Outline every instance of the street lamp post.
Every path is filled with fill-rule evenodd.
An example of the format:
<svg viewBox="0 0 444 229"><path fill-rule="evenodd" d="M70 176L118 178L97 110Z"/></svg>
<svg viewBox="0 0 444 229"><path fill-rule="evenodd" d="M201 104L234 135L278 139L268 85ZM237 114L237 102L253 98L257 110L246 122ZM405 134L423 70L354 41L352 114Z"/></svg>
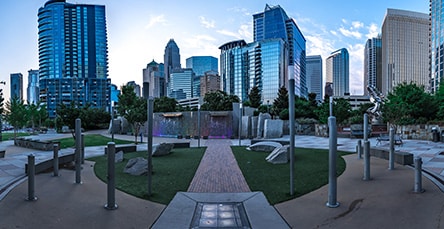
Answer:
<svg viewBox="0 0 444 229"><path fill-rule="evenodd" d="M269 102L269 100L267 100L267 112L270 113Z"/></svg>
<svg viewBox="0 0 444 229"><path fill-rule="evenodd" d="M2 123L3 107L3 89L0 89L0 96L1 100L0 103L1 111L2 111L0 115L0 141L4 140L2 138L2 131L3 127ZM4 81L0 81L0 84L6 85L6 82Z"/></svg>
<svg viewBox="0 0 444 229"><path fill-rule="evenodd" d="M111 132L112 142L114 142L114 101L111 101Z"/></svg>

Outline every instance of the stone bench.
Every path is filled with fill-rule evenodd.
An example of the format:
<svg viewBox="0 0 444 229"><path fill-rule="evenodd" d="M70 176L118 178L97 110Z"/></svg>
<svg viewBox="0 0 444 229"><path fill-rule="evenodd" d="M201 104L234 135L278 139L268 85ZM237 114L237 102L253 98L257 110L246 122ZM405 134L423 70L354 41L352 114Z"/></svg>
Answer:
<svg viewBox="0 0 444 229"><path fill-rule="evenodd" d="M44 172L50 170L48 169L53 169L53 158L46 160L35 164L35 172L36 174ZM70 163L75 161L75 152L72 152L67 154L59 156L59 166L65 164ZM28 165L26 162L25 167L25 174L27 174L28 169Z"/></svg>
<svg viewBox="0 0 444 229"><path fill-rule="evenodd" d="M122 151L124 153L136 152L137 150L137 146L135 144L131 144L129 145L116 145L115 147L115 151L116 153ZM107 146L105 146L104 150L104 154L107 154Z"/></svg>
<svg viewBox="0 0 444 229"><path fill-rule="evenodd" d="M414 158L413 154L406 152L399 151L395 151L394 154L394 162L396 162L398 164L405 165L409 165L413 164L413 158ZM378 148L371 148L370 151L370 155L376 157L384 159L389 160L389 151L388 149Z"/></svg>
<svg viewBox="0 0 444 229"><path fill-rule="evenodd" d="M55 144L59 144L59 142L57 141L42 141L33 139L25 138L16 138L14 141L14 145L17 146L27 148L40 150L47 151L52 151L53 149L53 145Z"/></svg>

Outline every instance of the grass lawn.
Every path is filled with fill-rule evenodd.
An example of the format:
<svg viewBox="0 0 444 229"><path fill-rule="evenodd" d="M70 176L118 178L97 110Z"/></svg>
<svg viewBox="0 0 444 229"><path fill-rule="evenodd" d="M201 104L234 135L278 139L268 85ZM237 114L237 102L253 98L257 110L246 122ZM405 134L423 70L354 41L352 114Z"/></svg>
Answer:
<svg viewBox="0 0 444 229"><path fill-rule="evenodd" d="M188 187L191 182L206 148L187 148L173 149L169 155L160 157L153 157L152 193L152 197L147 197L147 176L134 176L122 172L130 158L138 157L142 157L146 158L147 154L146 151L140 152L128 153L124 154L125 161L116 164L116 188L129 194L145 199L164 204L168 204L177 192L182 191L187 191ZM102 181L106 182L107 168L107 160L104 155L99 157L88 159L96 162L94 169L95 173Z"/></svg>
<svg viewBox="0 0 444 229"><path fill-rule="evenodd" d="M232 147L232 150L246 180L249 186L252 191L262 191L272 205L303 195L319 188L328 183L328 150L316 149L296 148L295 153L294 182L295 196L290 196L290 170L289 163L285 164L274 164L268 163L265 159L269 153L250 151L242 147ZM337 175L342 174L345 169L345 160L340 156L348 153L343 152L338 152L337 167Z"/></svg>
<svg viewBox="0 0 444 229"><path fill-rule="evenodd" d="M5 140L10 140L14 139L14 133L10 132L2 132L2 139ZM18 132L17 135L17 137L27 136L31 136L30 135L29 133L22 132Z"/></svg>
<svg viewBox="0 0 444 229"><path fill-rule="evenodd" d="M107 145L109 141L110 142L111 142L111 138L106 137L99 134L86 134L84 135L85 147L92 146L96 146ZM73 137L69 137L67 138L59 139L54 141L60 141L60 144L62 149L64 148L75 147L75 141ZM135 143L132 141L128 141L124 140L114 139L115 144L128 144Z"/></svg>

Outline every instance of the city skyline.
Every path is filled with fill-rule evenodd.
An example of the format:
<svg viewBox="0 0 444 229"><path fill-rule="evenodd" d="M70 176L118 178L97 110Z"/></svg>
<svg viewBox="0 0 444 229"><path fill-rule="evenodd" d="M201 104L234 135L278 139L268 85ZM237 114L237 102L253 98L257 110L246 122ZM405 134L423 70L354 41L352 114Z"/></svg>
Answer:
<svg viewBox="0 0 444 229"><path fill-rule="evenodd" d="M109 78L119 87L132 80L141 85L143 80L142 69L154 59L158 64L163 62L164 49L170 38L174 39L180 50L181 64L185 66L185 59L194 56L213 56L219 59L220 53L219 46L233 40L244 39L248 42L253 42L253 14L263 11L266 5L280 5L287 13L289 17L294 18L307 41L307 55L321 55L324 62L332 51L346 47L350 54L350 94L363 94L363 69L364 49L366 40L375 36L381 32L382 21L388 8L400 9L428 13L429 1L425 0L417 1L412 0L406 1L396 0L389 3L378 1L366 5L365 2L347 1L338 6L334 2L306 1L295 4L291 1L272 1L238 2L234 1L214 2L195 1L196 4L183 5L172 2L162 2L154 4L140 0L134 0L130 2L95 0L66 1L70 3L94 4L105 5L109 40ZM37 28L37 10L45 4L47 0L24 0L22 1L8 1L0 3L0 30L3 36L0 46L0 79L9 82L9 74L19 72L25 75L29 69L38 69ZM9 99L9 86L4 87L6 99Z"/></svg>

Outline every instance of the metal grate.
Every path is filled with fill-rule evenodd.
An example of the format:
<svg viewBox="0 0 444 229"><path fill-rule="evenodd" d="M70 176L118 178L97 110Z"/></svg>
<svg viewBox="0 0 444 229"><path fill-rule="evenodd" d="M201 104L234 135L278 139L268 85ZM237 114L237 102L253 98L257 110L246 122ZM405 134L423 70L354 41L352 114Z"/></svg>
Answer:
<svg viewBox="0 0 444 229"><path fill-rule="evenodd" d="M232 228L247 229L251 228L248 220L242 203L202 203L198 202L194 213L192 222L190 227L194 229L209 228Z"/></svg>

